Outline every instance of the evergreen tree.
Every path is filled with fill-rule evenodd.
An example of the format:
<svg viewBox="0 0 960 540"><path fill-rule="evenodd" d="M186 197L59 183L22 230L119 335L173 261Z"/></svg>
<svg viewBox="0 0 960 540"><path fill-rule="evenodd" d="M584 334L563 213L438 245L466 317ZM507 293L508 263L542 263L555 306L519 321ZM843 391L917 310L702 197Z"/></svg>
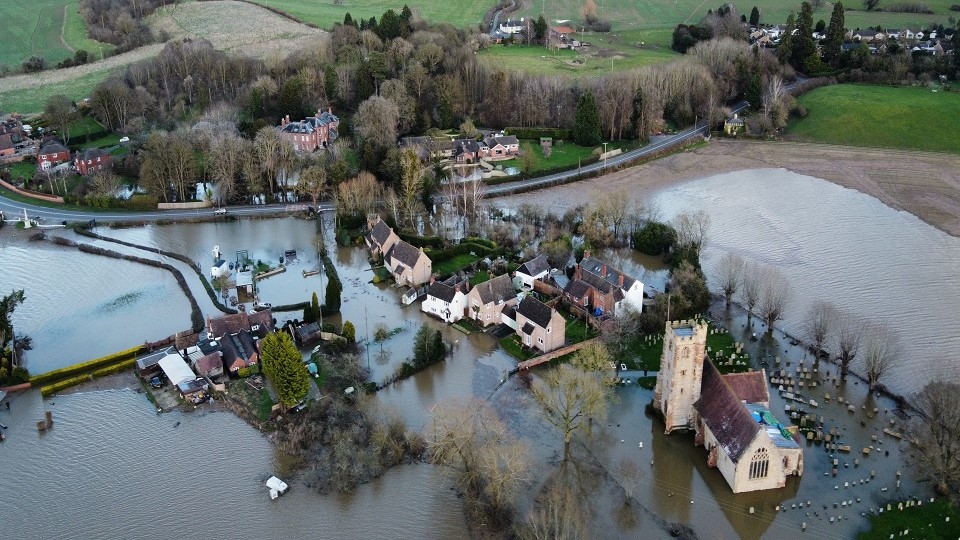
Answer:
<svg viewBox="0 0 960 540"><path fill-rule="evenodd" d="M825 32L826 27L826 23L823 19L819 19L821 20L818 20L815 26L815 33L822 34Z"/></svg>
<svg viewBox="0 0 960 540"><path fill-rule="evenodd" d="M324 313L336 313L340 311L341 299L341 294L342 290L341 285L338 279L329 279L326 289L324 305ZM328 273L328 279L330 276Z"/></svg>
<svg viewBox="0 0 960 540"><path fill-rule="evenodd" d="M749 20L749 24L753 27L758 27L760 20L760 12L757 6L753 6L750 15Z"/></svg>
<svg viewBox="0 0 960 540"><path fill-rule="evenodd" d="M797 70L804 70L806 64L810 56L816 53L816 45L813 40L812 36L813 28L813 10L812 6L809 2L805 1L801 5L800 14L796 21L797 29L797 35L792 38L791 63Z"/></svg>
<svg viewBox="0 0 960 540"><path fill-rule="evenodd" d="M313 312L310 305L306 305L303 310L303 320L304 324L309 324L316 321L312 320Z"/></svg>
<svg viewBox="0 0 960 540"><path fill-rule="evenodd" d="M601 142L602 134L600 120L594 96L591 91L588 90L580 96L575 114L573 136L574 142L580 146L591 147L595 146Z"/></svg>
<svg viewBox="0 0 960 540"><path fill-rule="evenodd" d="M388 9L382 16L379 24L375 29L376 34L383 40L388 41L400 36L402 32L401 27L401 20L400 18L393 9Z"/></svg>
<svg viewBox="0 0 960 540"><path fill-rule="evenodd" d="M548 27L547 23L542 14L538 18L534 24L534 30L536 39L545 43L548 37Z"/></svg>
<svg viewBox="0 0 960 540"><path fill-rule="evenodd" d="M371 16L367 23L367 29L376 32L377 30L378 25L376 17Z"/></svg>
<svg viewBox="0 0 960 540"><path fill-rule="evenodd" d="M309 376L301 355L289 334L285 332L274 332L266 336L261 342L261 357L263 372L268 377L277 393L278 398L281 404L288 408L292 407L307 396L309 389Z"/></svg>
<svg viewBox="0 0 960 540"><path fill-rule="evenodd" d="M824 58L831 63L836 62L840 57L845 31L844 10L841 2L837 2L834 6L823 45Z"/></svg>
<svg viewBox="0 0 960 540"><path fill-rule="evenodd" d="M952 42L954 46L954 49L952 53L953 57L953 61L955 69L960 73L960 21L958 21L956 30L953 35ZM957 78L960 78L960 75L957 75Z"/></svg>
<svg viewBox="0 0 960 540"><path fill-rule="evenodd" d="M311 320L308 322L314 322L318 320L320 316L321 312L320 306L317 293L313 292L312 296L310 309L311 313Z"/></svg>
<svg viewBox="0 0 960 540"><path fill-rule="evenodd" d="M795 14L791 11L787 18L785 31L777 47L777 53L779 61L782 65L788 63L792 57L792 47L793 37L792 33L796 26L795 19Z"/></svg>
<svg viewBox="0 0 960 540"><path fill-rule="evenodd" d="M356 22L352 17L349 12L347 12L344 17L343 25L346 26L352 26L357 27L357 23Z"/></svg>
<svg viewBox="0 0 960 540"><path fill-rule="evenodd" d="M405 3L400 13L401 29L401 37L407 37L412 31L412 21L413 15L411 10Z"/></svg>
<svg viewBox="0 0 960 540"><path fill-rule="evenodd" d="M441 333L438 329L434 334L431 350L432 348L432 362L437 362L442 361L446 354L446 348Z"/></svg>
<svg viewBox="0 0 960 540"><path fill-rule="evenodd" d="M349 321L345 321L342 327L341 334L344 337L348 343L352 344L356 342L356 332L355 327L353 323Z"/></svg>
<svg viewBox="0 0 960 540"><path fill-rule="evenodd" d="M762 84L760 74L758 70L754 70L750 75L745 90L745 98L752 109L757 110L762 106Z"/></svg>

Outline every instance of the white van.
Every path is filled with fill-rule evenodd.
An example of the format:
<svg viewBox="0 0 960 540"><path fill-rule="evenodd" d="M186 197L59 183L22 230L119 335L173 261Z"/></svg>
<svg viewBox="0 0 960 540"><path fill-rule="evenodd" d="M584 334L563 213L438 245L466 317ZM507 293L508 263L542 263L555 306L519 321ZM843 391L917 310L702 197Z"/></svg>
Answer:
<svg viewBox="0 0 960 540"><path fill-rule="evenodd" d="M217 215L225 215L227 212L226 208L222 207L214 210L214 214Z"/></svg>

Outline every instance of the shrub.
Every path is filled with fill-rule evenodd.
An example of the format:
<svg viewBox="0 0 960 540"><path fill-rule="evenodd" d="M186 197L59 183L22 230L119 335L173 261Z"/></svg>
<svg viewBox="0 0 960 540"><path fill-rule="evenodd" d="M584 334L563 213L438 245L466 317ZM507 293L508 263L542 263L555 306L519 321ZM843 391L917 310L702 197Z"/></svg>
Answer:
<svg viewBox="0 0 960 540"><path fill-rule="evenodd" d="M44 397L54 394L63 390L91 380L91 375L83 375L70 378L64 379L52 384L40 387L41 395Z"/></svg>
<svg viewBox="0 0 960 540"><path fill-rule="evenodd" d="M633 233L632 237L634 248L643 253L649 255L661 255L668 252L676 240L676 232L670 225L657 222L649 221L639 230Z"/></svg>
<svg viewBox="0 0 960 540"><path fill-rule="evenodd" d="M935 12L926 4L915 2L905 2L901 3L896 3L887 5L884 11L900 13L931 14Z"/></svg>
<svg viewBox="0 0 960 540"><path fill-rule="evenodd" d="M572 130L559 128L535 128L509 127L505 129L505 133L515 136L519 139L530 139L537 140L542 137L549 137L555 140L567 140L572 139Z"/></svg>
<svg viewBox="0 0 960 540"><path fill-rule="evenodd" d="M246 378L250 376L250 369L247 367L243 367L238 369L237 374L240 378Z"/></svg>
<svg viewBox="0 0 960 540"><path fill-rule="evenodd" d="M135 359L136 355L146 351L143 345L92 360L45 373L33 377L29 380L33 386L41 386L47 383L51 383L90 372L94 372L107 367L112 367L116 364Z"/></svg>

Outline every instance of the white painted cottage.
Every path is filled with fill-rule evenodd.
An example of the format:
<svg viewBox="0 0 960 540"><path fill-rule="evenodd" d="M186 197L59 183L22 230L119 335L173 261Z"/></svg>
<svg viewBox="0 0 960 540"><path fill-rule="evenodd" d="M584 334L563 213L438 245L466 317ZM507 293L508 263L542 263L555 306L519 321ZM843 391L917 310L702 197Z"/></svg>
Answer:
<svg viewBox="0 0 960 540"><path fill-rule="evenodd" d="M467 304L467 297L465 292L468 287L468 281L457 283L454 276L445 281L434 281L427 290L426 298L421 305L421 311L437 317L449 323L455 322L464 317Z"/></svg>

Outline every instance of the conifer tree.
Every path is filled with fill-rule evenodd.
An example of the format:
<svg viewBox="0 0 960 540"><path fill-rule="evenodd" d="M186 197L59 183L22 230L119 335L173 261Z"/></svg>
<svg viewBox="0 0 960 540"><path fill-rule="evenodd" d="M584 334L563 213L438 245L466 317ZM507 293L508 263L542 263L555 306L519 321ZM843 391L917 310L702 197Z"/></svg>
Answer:
<svg viewBox="0 0 960 540"><path fill-rule="evenodd" d="M824 59L831 63L835 62L840 57L845 31L844 10L841 2L837 2L834 6L826 34L826 38L823 44Z"/></svg>
<svg viewBox="0 0 960 540"><path fill-rule="evenodd" d="M285 332L274 332L266 336L261 343L261 358L263 371L273 385L281 404L288 408L292 407L307 396L309 389L309 375L303 361L300 353L289 334Z"/></svg>
<svg viewBox="0 0 960 540"><path fill-rule="evenodd" d="M754 6L751 11L749 19L749 24L753 27L759 26L760 17L760 13L758 7Z"/></svg>
<svg viewBox="0 0 960 540"><path fill-rule="evenodd" d="M601 125L596 103L592 92L588 90L580 97L575 114L573 138L575 143L581 146L592 147L600 143L602 136Z"/></svg>

